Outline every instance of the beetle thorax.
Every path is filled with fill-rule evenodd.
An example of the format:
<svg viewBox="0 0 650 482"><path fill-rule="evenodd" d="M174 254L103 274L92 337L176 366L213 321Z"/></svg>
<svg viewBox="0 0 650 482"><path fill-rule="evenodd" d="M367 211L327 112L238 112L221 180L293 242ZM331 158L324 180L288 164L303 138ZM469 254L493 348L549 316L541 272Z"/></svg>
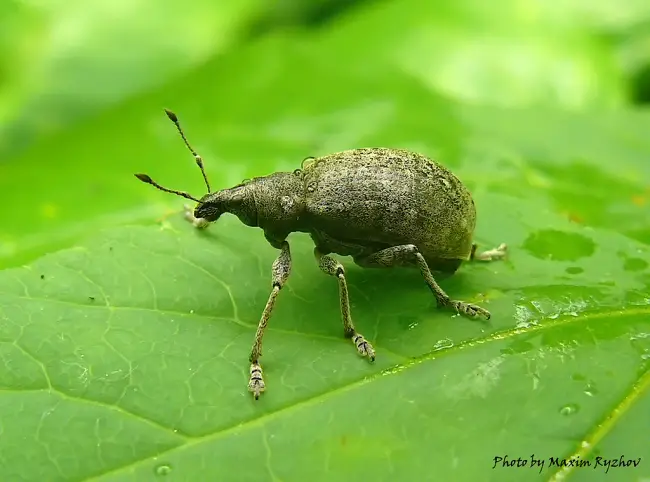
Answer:
<svg viewBox="0 0 650 482"><path fill-rule="evenodd" d="M197 206L194 215L198 218L203 218L213 222L226 212L236 215L243 224L272 231L296 231L304 208L304 204L302 179L298 174L286 172L279 172L267 176L254 178L234 187L205 195Z"/></svg>
<svg viewBox="0 0 650 482"><path fill-rule="evenodd" d="M287 172L278 172L270 175L253 179L247 185L254 195L258 219L258 226L270 231L284 231L289 232L299 230L301 216L305 211L304 191L302 179L299 173Z"/></svg>

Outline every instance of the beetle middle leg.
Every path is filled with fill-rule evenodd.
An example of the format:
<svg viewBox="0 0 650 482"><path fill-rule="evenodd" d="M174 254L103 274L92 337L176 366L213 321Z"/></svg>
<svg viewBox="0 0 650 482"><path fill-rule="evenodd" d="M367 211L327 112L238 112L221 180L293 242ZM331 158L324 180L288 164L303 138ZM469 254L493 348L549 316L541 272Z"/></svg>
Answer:
<svg viewBox="0 0 650 482"><path fill-rule="evenodd" d="M250 369L250 376L248 386L248 390L253 393L256 400L265 389L265 384L263 380L262 369L259 363L259 359L262 354L262 342L263 336L274 306L277 296L287 280L291 269L291 257L289 245L287 241L283 241L280 245L281 252L272 265L272 289L257 328L254 341L249 360L251 362Z"/></svg>
<svg viewBox="0 0 650 482"><path fill-rule="evenodd" d="M486 310L476 305L461 301L451 299L436 282L426 261L415 245L410 244L387 248L364 257L355 257L354 260L359 266L371 268L376 267L386 267L409 266L416 265L420 269L421 273L427 284L436 298L438 306L443 307L450 307L459 313L473 318L482 315L489 320L491 314Z"/></svg>
<svg viewBox="0 0 650 482"><path fill-rule="evenodd" d="M343 266L331 256L321 253L318 248L314 248L314 253L320 269L326 274L337 277L339 288L339 294L341 315L344 327L344 335L352 340L361 356L368 356L371 361L375 361L375 352L373 347L361 334L356 331L351 318L348 290Z"/></svg>
<svg viewBox="0 0 650 482"><path fill-rule="evenodd" d="M209 226L210 222L203 218L196 218L194 215L194 209L188 203L183 206L184 210L184 218L188 221L192 223L195 228L200 229L204 229Z"/></svg>

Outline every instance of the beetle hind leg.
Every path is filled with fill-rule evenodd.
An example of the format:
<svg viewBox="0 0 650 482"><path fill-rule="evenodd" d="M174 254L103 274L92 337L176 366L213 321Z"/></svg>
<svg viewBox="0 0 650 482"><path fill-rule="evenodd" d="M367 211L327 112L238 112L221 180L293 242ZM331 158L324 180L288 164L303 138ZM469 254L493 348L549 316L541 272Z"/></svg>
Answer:
<svg viewBox="0 0 650 482"><path fill-rule="evenodd" d="M415 245L410 244L387 248L367 256L354 258L355 263L362 267L371 268L406 266L412 266L414 265L418 267L426 283L436 298L438 306L451 308L460 314L473 318L480 316L490 319L491 314L486 310L476 305L457 300L452 300L442 289L435 280L425 259Z"/></svg>
<svg viewBox="0 0 650 482"><path fill-rule="evenodd" d="M352 340L361 356L367 356L371 361L375 361L375 351L372 345L367 341L363 335L357 332L351 319L348 290L343 266L331 256L325 255L315 248L314 254L318 262L319 268L326 274L337 277L339 285L339 294L341 314L344 326L344 335Z"/></svg>

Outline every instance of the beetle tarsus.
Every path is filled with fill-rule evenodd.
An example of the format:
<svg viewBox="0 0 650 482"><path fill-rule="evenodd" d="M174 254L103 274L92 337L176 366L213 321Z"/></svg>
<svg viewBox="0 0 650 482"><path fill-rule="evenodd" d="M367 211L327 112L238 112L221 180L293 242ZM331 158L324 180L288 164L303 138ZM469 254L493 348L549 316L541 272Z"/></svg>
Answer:
<svg viewBox="0 0 650 482"><path fill-rule="evenodd" d="M470 259L478 261L493 261L500 260L505 258L507 254L507 246L505 243L501 243L498 247L476 254L477 244L473 244Z"/></svg>
<svg viewBox="0 0 650 482"><path fill-rule="evenodd" d="M458 312L459 314L467 316L471 318L475 318L481 316L485 317L488 321L492 315L488 311L483 308L476 305L461 301L449 301L448 305Z"/></svg>
<svg viewBox="0 0 650 482"><path fill-rule="evenodd" d="M261 393L265 391L265 384L263 379L262 370L261 366L256 362L252 362L250 368L250 376L248 386L248 390L253 393L254 398L257 400L259 399Z"/></svg>
<svg viewBox="0 0 650 482"><path fill-rule="evenodd" d="M375 362L375 351L372 345L361 335L361 334L357 333L351 338L361 356L367 356L371 362Z"/></svg>
<svg viewBox="0 0 650 482"><path fill-rule="evenodd" d="M200 229L204 229L208 227L209 223L210 222L203 218L197 218L194 216L193 209L190 205L186 204L184 206L184 218L188 221L192 223L195 228Z"/></svg>

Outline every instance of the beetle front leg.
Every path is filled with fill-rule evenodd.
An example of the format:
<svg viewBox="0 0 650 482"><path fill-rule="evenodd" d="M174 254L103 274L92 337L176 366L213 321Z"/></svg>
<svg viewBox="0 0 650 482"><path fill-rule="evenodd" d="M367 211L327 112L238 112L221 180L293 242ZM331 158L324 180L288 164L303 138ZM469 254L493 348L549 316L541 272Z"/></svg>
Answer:
<svg viewBox="0 0 650 482"><path fill-rule="evenodd" d="M500 260L506 257L507 251L507 245L504 243L500 244L497 248L495 248L476 254L476 252L478 245L473 242L470 257L470 261L491 261Z"/></svg>
<svg viewBox="0 0 650 482"><path fill-rule="evenodd" d="M392 247L377 252L365 257L355 257L354 260L359 266L366 267L391 267L400 266L417 265L427 284L436 298L438 306L443 307L450 307L459 313L472 318L482 314L487 320L491 316L489 312L483 308L466 302L451 299L435 281L426 261L416 246L411 244Z"/></svg>
<svg viewBox="0 0 650 482"><path fill-rule="evenodd" d="M265 384L263 380L262 369L259 363L259 359L262 354L262 339L276 300L278 294L284 285L290 273L291 267L291 261L290 248L287 241L281 242L281 252L272 265L272 289L265 307L262 313L261 318L256 331L254 343L251 352L249 360L251 362L250 369L250 377L248 385L248 390L253 393L256 400L260 395L265 389Z"/></svg>
<svg viewBox="0 0 650 482"><path fill-rule="evenodd" d="M204 229L209 226L210 222L203 218L196 218L194 215L194 210L191 205L186 204L183 206L184 210L184 218L188 221L192 223L195 228L200 229Z"/></svg>
<svg viewBox="0 0 650 482"><path fill-rule="evenodd" d="M337 277L339 287L340 309L344 327L344 335L352 340L361 356L368 356L371 361L375 361L375 352L373 347L361 334L356 331L351 318L348 290L343 266L332 257L321 253L318 248L314 248L314 253L320 269L326 274Z"/></svg>

